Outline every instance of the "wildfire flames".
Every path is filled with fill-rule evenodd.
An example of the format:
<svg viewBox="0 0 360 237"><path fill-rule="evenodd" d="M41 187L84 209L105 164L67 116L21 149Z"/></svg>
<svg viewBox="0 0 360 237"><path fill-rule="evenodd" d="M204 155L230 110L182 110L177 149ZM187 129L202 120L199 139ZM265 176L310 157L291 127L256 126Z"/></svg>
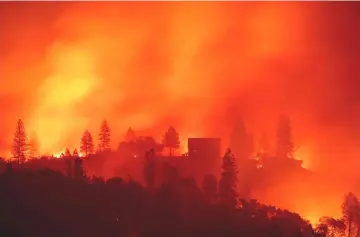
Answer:
<svg viewBox="0 0 360 237"><path fill-rule="evenodd" d="M63 155L64 157L65 151L64 149L63 151L55 153L53 155L54 158L61 158ZM78 152L78 155L79 157L83 157L83 154L80 152Z"/></svg>
<svg viewBox="0 0 360 237"><path fill-rule="evenodd" d="M358 128L360 99L357 95L358 61L359 49L349 47L360 42L357 16L350 5L333 4L333 7L319 3L254 3L190 2L144 3L116 2L47 3L34 2L30 3L1 3L0 14L0 91L0 155L9 157L14 125L17 118L21 117L29 134L37 141L36 149L39 154L54 153L54 157L59 158L66 147L78 147L85 128L92 132L95 144L101 121L106 117L112 130L111 146L115 149L129 127L134 128L139 136L150 135L159 139L170 125L174 126L180 134L181 146L178 153L187 153L187 137L221 137L224 148L228 145L230 130L236 117L241 116L246 122L247 130L252 132L256 141L262 132L268 131L274 143L276 122L280 114L289 114L291 118L296 149L295 158L303 160L303 167L318 172L314 196L311 201L299 193L306 193L309 188L296 183L291 187L281 187L279 195L263 198L267 201L301 213L313 222L321 215L337 216L340 211L338 207L344 193L357 187L354 181L357 174L360 132L353 132ZM332 17L338 6L343 10Z"/></svg>

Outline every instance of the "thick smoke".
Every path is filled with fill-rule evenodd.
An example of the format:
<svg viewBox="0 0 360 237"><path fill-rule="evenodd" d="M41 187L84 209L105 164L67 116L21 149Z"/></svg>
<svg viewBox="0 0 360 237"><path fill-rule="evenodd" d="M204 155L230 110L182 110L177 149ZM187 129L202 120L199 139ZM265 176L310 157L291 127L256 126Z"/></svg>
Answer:
<svg viewBox="0 0 360 237"><path fill-rule="evenodd" d="M130 125L141 134L152 134L158 139L169 125L175 126L185 139L189 136L222 136L225 147L235 115L241 116L257 140L264 130L274 139L275 125L280 114L289 114L292 120L298 159L303 159L306 166L324 173L329 177L338 177L351 187L358 167L360 103L359 89L360 21L360 4L356 2L340 3L214 3L177 3L173 2L151 3L110 2L106 3L0 3L0 154L8 157L14 125L17 119L22 117L29 134L36 134L41 152L56 152L66 147L73 148L78 147L79 137L86 128L97 135L101 120L106 117L112 127L114 148Z"/></svg>

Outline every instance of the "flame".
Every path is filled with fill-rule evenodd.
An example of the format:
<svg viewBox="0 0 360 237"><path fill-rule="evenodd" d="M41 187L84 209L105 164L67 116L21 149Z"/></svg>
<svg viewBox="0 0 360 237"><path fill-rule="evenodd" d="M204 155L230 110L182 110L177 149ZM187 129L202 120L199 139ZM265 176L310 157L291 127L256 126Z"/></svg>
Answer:
<svg viewBox="0 0 360 237"><path fill-rule="evenodd" d="M63 151L55 153L54 155L53 153L53 157L57 158L61 158L61 155L64 154L65 151L63 149Z"/></svg>
<svg viewBox="0 0 360 237"><path fill-rule="evenodd" d="M29 7L26 15L17 3L2 7L7 12L16 12L21 14L0 14L1 21L8 30L0 49L6 49L1 55L1 78L9 78L0 82L0 95L4 105L0 120L0 148L2 153L11 147L12 120L20 114L25 120L26 129L36 132L39 143L38 154L55 152L54 157L60 157L63 147L77 147L84 129L89 129L93 134L104 117L115 122L109 124L114 131L125 131L130 125L137 130L153 135L159 134L162 126L172 124L182 133L180 153L187 152L187 137L195 137L185 134L191 132L202 138L216 129L217 135L228 129L228 117L222 117L227 106L239 109L253 128L263 126L269 129L273 123L272 116L289 108L286 112L294 116L298 136L316 136L315 140L336 137L335 127L323 129L327 134L312 133L314 128L322 126L330 105L335 109L348 108L332 93L345 87L342 81L333 79L354 64L344 54L338 61L339 55L340 39L347 30L341 29L335 45L328 33L338 27L326 28L331 22L324 8L310 10L297 4L269 3L264 4L218 3L176 3L164 6L130 7L123 3L110 4L99 2L92 4L71 4L50 18L46 11L40 11L36 5ZM318 156L308 146L302 146L295 153L296 158L302 160L305 168L313 169L315 158L330 160L325 152ZM347 160L341 163L329 162L329 171L357 167ZM304 88L312 88L312 81L326 85L326 89L317 93L304 93ZM351 135L334 138L333 148L352 140L352 132L349 128ZM338 112L332 120L326 118L326 124L340 118L351 126L349 114ZM299 200L297 212L306 214L306 208L300 208L303 201ZM113 133L114 144L121 141L121 134ZM309 218L314 222L318 214L308 213ZM311 34L316 29L326 29L317 34ZM318 205L311 203L309 209L316 209ZM253 104L256 97L261 99L259 103ZM345 155L351 159L356 152ZM347 89L345 95L353 95ZM306 124L306 119L315 119ZM339 152L333 152L334 156L338 156ZM357 39L350 36L347 40ZM29 27L17 27L24 24ZM319 17L324 20L316 21Z"/></svg>
<svg viewBox="0 0 360 237"><path fill-rule="evenodd" d="M312 225L312 226L316 226L319 222L320 219L323 215L316 213L308 213L304 212L306 213L302 213L303 218L309 221Z"/></svg>
<svg viewBox="0 0 360 237"><path fill-rule="evenodd" d="M31 119L30 128L36 132L39 143L39 148L40 152L48 152L57 148L61 145L61 141L66 135L80 130L75 126L79 124L86 124L87 120L77 115L78 111L73 106L82 101L95 85L98 79L93 72L93 58L91 53L87 48L75 45L70 45L58 43L53 46L49 53L52 59L51 62L53 69L52 74L46 78L42 85L38 90L39 103Z"/></svg>
<svg viewBox="0 0 360 237"><path fill-rule="evenodd" d="M62 153L64 156L65 154L65 149L64 149L59 152L53 153L53 157L56 158L61 158ZM78 151L78 155L79 157L83 157L84 155L83 156L82 152Z"/></svg>
<svg viewBox="0 0 360 237"><path fill-rule="evenodd" d="M314 164L311 162L314 160L312 156L310 148L306 146L301 146L301 147L297 149L294 153L294 157L297 159L302 161L302 167L307 169L311 170L314 168Z"/></svg>
<svg viewBox="0 0 360 237"><path fill-rule="evenodd" d="M180 138L180 146L179 150L181 154L184 154L188 152L188 138L183 136L181 137Z"/></svg>

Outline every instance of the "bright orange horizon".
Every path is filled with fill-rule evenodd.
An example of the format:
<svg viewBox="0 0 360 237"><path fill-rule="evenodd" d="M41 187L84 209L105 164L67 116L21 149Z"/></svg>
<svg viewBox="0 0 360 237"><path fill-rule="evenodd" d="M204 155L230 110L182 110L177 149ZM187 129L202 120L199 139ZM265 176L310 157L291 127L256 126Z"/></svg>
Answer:
<svg viewBox="0 0 360 237"><path fill-rule="evenodd" d="M267 132L274 147L275 139L275 128L280 113L291 116L296 149L296 158L304 160L305 166L322 174L318 185L323 185L319 195L312 200L303 201L304 207L290 201L286 205L299 212L303 209L304 215L315 216L330 213L339 214L339 207L330 207L342 198L343 193L356 186L359 163L360 117L359 107L360 71L358 63L360 54L359 3L295 2L262 3L258 2L158 2L91 2L1 2L0 11L0 156L8 156L17 119L22 118L30 138L37 140L40 153L56 153L68 148L78 148L83 131L88 128L96 139L101 121L106 117L112 130L112 145L114 149L122 139L128 127L132 127L139 135L151 135L158 140L171 124L180 132L182 141L189 137L222 137L223 146L227 146L229 133L236 116L241 116L257 142L263 131ZM326 196L333 195L326 210L311 210Z"/></svg>

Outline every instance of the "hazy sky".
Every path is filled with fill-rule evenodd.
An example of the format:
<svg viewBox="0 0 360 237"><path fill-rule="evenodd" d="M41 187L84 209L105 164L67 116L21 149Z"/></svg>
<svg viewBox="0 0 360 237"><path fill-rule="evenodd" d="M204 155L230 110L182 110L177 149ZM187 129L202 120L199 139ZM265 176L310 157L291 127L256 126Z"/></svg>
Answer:
<svg viewBox="0 0 360 237"><path fill-rule="evenodd" d="M357 165L359 141L360 66L360 2L281 2L276 3L242 2L221 3L211 2L176 2L148 3L133 2L89 3L51 2L25 3L9 2L0 4L0 149L3 155L8 154L16 119L22 118L31 137L37 137L42 152L54 152L68 147L73 148L78 147L81 134L87 127L96 136L101 119L107 117L114 133L113 146L122 138L127 127L131 126L141 134L151 134L158 138L169 125L174 125L185 139L189 136L221 136L225 145L235 114L243 117L248 128L258 138L264 130L273 138L277 120L280 114L287 114L292 118L296 146L306 162L313 166L331 167L339 160L345 161L344 171Z"/></svg>
<svg viewBox="0 0 360 237"><path fill-rule="evenodd" d="M309 219L325 215L338 215L343 193L356 190L360 163L360 81L360 2L230 2L164 2L160 3L138 2L25 2L1 2L0 7L0 155L9 156L12 138L17 119L22 117L30 138L38 140L40 152L59 152L66 148L78 148L82 132L88 128L96 138L102 118L107 118L113 132L113 148L122 139L129 125L141 135L153 135L157 140L171 124L179 130L182 141L194 136L221 136L225 149L234 118L241 116L257 142L263 131L267 132L274 146L275 127L280 114L288 114L292 121L297 159L303 159L306 167L317 170L321 177L310 185L299 183L298 178L288 177L276 188L276 194L263 197L262 201L299 212Z"/></svg>

